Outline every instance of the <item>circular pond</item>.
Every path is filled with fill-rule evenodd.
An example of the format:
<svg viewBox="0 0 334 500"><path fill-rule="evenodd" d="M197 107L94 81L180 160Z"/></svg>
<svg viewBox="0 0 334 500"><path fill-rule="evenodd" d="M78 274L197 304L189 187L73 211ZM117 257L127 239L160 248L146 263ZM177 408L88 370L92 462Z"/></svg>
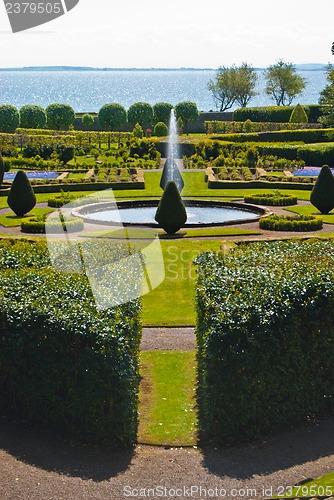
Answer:
<svg viewBox="0 0 334 500"><path fill-rule="evenodd" d="M123 224L124 226L133 225L139 225L152 227L159 226L154 219L158 203L153 201L143 201L141 202L126 202L110 203L106 202L87 205L73 210L73 215L81 217L87 222L102 224L118 225ZM185 202L187 214L187 220L185 227L224 225L257 221L261 216L265 214L265 209L251 205L221 202L195 201Z"/></svg>

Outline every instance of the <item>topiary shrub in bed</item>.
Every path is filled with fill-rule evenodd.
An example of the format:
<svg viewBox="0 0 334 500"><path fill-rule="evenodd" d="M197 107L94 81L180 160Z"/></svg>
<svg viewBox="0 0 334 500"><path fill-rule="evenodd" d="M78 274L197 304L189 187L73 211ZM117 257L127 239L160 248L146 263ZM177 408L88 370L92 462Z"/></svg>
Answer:
<svg viewBox="0 0 334 500"><path fill-rule="evenodd" d="M17 216L22 216L30 212L34 207L36 203L36 197L30 182L24 171L19 170L16 175L13 181L7 200L8 205L13 211Z"/></svg>
<svg viewBox="0 0 334 500"><path fill-rule="evenodd" d="M328 165L323 165L323 166L319 174L310 196L310 201L321 213L325 214L330 212L334 207L334 178L331 170Z"/></svg>
<svg viewBox="0 0 334 500"><path fill-rule="evenodd" d="M158 206L155 217L155 219L164 230L169 234L174 234L184 225L187 220L187 215L186 210L177 187L174 181L169 181L167 184Z"/></svg>

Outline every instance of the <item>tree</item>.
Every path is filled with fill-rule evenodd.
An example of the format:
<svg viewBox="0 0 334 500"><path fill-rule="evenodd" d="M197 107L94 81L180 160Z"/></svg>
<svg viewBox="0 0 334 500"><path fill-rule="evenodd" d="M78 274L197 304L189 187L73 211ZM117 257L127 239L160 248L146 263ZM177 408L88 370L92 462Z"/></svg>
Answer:
<svg viewBox="0 0 334 500"><path fill-rule="evenodd" d="M276 64L272 65L267 69L265 77L266 79L266 83L265 92L275 101L277 106L283 105L290 105L295 97L301 93L305 87L305 80L302 76L298 75L294 65L291 63L284 62L283 60L279 60Z"/></svg>
<svg viewBox="0 0 334 500"><path fill-rule="evenodd" d="M156 213L155 219L162 228L169 234L175 234L185 223L187 219L187 215L186 210L175 182L172 181L168 182L160 200Z"/></svg>
<svg viewBox="0 0 334 500"><path fill-rule="evenodd" d="M75 114L73 109L70 105L64 104L55 103L50 105L46 108L47 122L47 128L54 130L68 130L70 126L74 124L75 118Z"/></svg>
<svg viewBox="0 0 334 500"><path fill-rule="evenodd" d="M65 166L70 160L72 160L74 157L74 147L72 146L65 146L60 149L58 157L60 161L62 161Z"/></svg>
<svg viewBox="0 0 334 500"><path fill-rule="evenodd" d="M188 101L184 101L179 103L175 106L175 113L177 120L181 118L184 124L184 127L187 132L188 129L188 123L197 121L199 118L200 114L197 107L196 103Z"/></svg>
<svg viewBox="0 0 334 500"><path fill-rule="evenodd" d="M155 123L162 122L168 125L169 123L171 111L173 109L173 105L166 102L158 102L160 103L156 103L153 107L153 119Z"/></svg>
<svg viewBox="0 0 334 500"><path fill-rule="evenodd" d="M99 111L98 116L98 120L101 127L110 131L114 131L119 129L127 123L127 114L125 108L121 105L117 103L108 103L103 106Z"/></svg>
<svg viewBox="0 0 334 500"><path fill-rule="evenodd" d="M139 123L144 130L153 123L153 111L152 107L149 103L143 102L138 102L133 104L132 104L128 110L128 119L129 123L134 124Z"/></svg>
<svg viewBox="0 0 334 500"><path fill-rule="evenodd" d="M13 211L17 216L22 216L29 212L35 206L36 202L36 197L32 187L29 180L24 171L19 170L16 175L13 181L7 200L8 205Z"/></svg>
<svg viewBox="0 0 334 500"><path fill-rule="evenodd" d="M291 113L289 121L291 123L308 123L308 117L306 112L304 108L299 104L296 105L298 106L295 106Z"/></svg>
<svg viewBox="0 0 334 500"><path fill-rule="evenodd" d="M40 106L31 104L33 105L25 105L21 107L20 112L20 127L25 128L41 129L46 127L47 118L45 110Z"/></svg>
<svg viewBox="0 0 334 500"><path fill-rule="evenodd" d="M323 165L323 166L319 174L310 196L310 200L311 204L315 206L322 214L326 214L330 212L334 207L334 178L331 170L328 165Z"/></svg>
<svg viewBox="0 0 334 500"><path fill-rule="evenodd" d="M320 96L319 103L321 106L321 111L322 115L319 120L325 125L332 127L334 124L334 70L332 65L328 65L326 69L327 71L327 81L329 82L325 89L321 91Z"/></svg>
<svg viewBox="0 0 334 500"><path fill-rule="evenodd" d="M239 67L234 66L230 67L220 67L217 72L215 80L209 80L208 88L212 93L215 100L221 112L231 108L236 101L241 107L246 107L250 100L258 93L255 91L257 80L257 75L252 67L245 62Z"/></svg>
<svg viewBox="0 0 334 500"><path fill-rule="evenodd" d="M90 115L89 113L85 113L82 117L82 124L87 128L91 128L94 124L94 116Z"/></svg>
<svg viewBox="0 0 334 500"><path fill-rule="evenodd" d="M2 104L4 105L0 105L0 132L14 133L16 129L19 125L19 118L20 118L18 109L14 106L6 104Z"/></svg>

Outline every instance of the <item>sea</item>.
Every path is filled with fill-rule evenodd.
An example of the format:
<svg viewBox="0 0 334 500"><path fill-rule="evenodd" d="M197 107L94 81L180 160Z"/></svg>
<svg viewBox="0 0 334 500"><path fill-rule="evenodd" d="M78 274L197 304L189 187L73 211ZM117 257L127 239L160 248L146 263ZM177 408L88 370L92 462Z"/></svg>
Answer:
<svg viewBox="0 0 334 500"><path fill-rule="evenodd" d="M52 103L66 103L72 106L75 112L97 112L105 103L116 102L128 109L135 102L147 102L153 105L158 102L168 102L173 105L186 100L195 102L200 111L217 111L217 107L208 88L208 83L216 77L216 70L212 69L118 69L105 71L101 70L30 70L0 70L0 104L12 104L18 108L27 104L38 104L45 108ZM305 80L306 86L302 94L298 96L292 104L317 104L319 100L319 93L328 85L326 69L300 70L298 72ZM258 95L253 98L248 106L260 106L272 105L276 103L264 92L265 84L265 70L256 70L258 76L257 89ZM238 106L234 106L229 111L233 111Z"/></svg>

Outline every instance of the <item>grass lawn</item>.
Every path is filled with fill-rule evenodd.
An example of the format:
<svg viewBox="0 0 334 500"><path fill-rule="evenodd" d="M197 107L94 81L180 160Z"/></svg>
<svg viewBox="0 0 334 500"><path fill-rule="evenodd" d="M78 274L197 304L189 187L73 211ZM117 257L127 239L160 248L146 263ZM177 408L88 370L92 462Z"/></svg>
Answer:
<svg viewBox="0 0 334 500"><path fill-rule="evenodd" d="M139 419L138 442L143 444L181 446L190 446L196 444L196 437L197 417L195 407L196 366L195 351L141 351L141 374L142 378L139 395Z"/></svg>
<svg viewBox="0 0 334 500"><path fill-rule="evenodd" d="M292 498L290 499L299 498L323 498L332 497L334 494L334 472L330 473L301 485L292 487L291 490L286 488L285 487L285 492L286 492L284 496L276 496L271 498Z"/></svg>
<svg viewBox="0 0 334 500"><path fill-rule="evenodd" d="M305 205L303 206L295 206L287 208L285 208L286 211L294 213L300 215L315 215L321 217L324 223L327 223L334 224L334 213L333 211L328 214L322 214L312 205Z"/></svg>
<svg viewBox="0 0 334 500"><path fill-rule="evenodd" d="M42 215L50 213L54 211L54 209L43 208L35 207L27 214L23 216L17 216L14 212L10 212L0 216L0 225L7 227L16 227L20 226L22 220L34 216L42 216Z"/></svg>
<svg viewBox="0 0 334 500"><path fill-rule="evenodd" d="M222 243L218 240L174 240L170 241L162 240L161 245L163 253L165 269L165 279L158 287L142 297L143 305L143 311L142 318L144 326L195 326L194 290L195 288L196 270L193 260L201 253L205 251L219 251Z"/></svg>

